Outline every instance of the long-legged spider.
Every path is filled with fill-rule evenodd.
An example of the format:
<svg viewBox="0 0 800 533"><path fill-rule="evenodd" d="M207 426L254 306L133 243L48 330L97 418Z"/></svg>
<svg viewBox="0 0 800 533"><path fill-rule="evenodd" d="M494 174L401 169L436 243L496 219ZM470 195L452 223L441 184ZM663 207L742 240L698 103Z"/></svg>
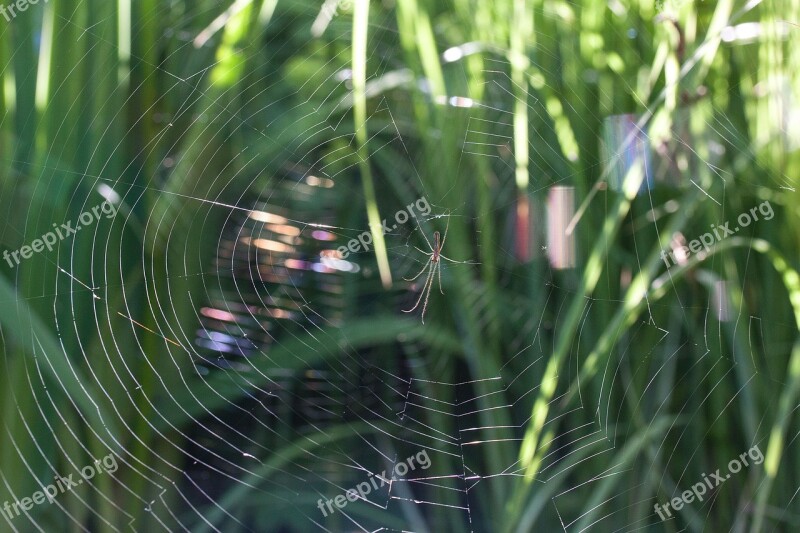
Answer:
<svg viewBox="0 0 800 533"><path fill-rule="evenodd" d="M413 307L408 310L402 310L402 312L407 313L413 312L418 307L424 296L424 303L421 318L424 325L424 317L427 307L433 283L434 275L437 275L440 292L444 296L441 284L441 258L454 263L460 263L441 254L441 251L445 243L449 226L449 216L444 235L440 243L440 235L439 231L434 231L433 238L434 242L432 246L423 232L423 236L431 251L427 252L414 247L420 252L428 256L428 260L418 274L409 279L403 278L406 281L412 282L419 278L427 269L428 272L425 283L418 299Z"/></svg>

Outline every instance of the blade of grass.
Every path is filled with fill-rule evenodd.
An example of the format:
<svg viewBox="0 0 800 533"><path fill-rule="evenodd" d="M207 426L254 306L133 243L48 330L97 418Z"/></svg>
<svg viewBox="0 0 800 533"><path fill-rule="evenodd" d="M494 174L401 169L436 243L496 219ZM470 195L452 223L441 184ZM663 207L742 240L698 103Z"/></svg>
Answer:
<svg viewBox="0 0 800 533"><path fill-rule="evenodd" d="M352 57L353 112L358 161L366 204L368 219L381 279L384 287L388 288L392 285L392 280L379 210L372 175L367 144L368 134L366 106L366 89L367 51L369 15L369 0L356 0L354 7Z"/></svg>

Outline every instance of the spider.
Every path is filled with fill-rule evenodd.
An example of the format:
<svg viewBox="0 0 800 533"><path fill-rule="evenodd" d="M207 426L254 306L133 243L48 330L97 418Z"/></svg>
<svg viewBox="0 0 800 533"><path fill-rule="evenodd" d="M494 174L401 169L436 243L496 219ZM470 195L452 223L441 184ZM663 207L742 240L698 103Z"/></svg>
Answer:
<svg viewBox="0 0 800 533"><path fill-rule="evenodd" d="M402 310L402 312L407 313L413 312L418 307L424 296L424 301L422 313L422 322L424 325L424 317L427 307L433 283L433 276L437 274L440 293L444 295L441 284L441 265L440 260L443 259L455 263L460 263L440 254L445 242L449 225L449 216L444 235L440 243L440 235L439 231L434 231L433 238L434 244L432 245L423 232L423 236L431 251L427 252L414 247L420 252L428 256L428 260L418 274L409 279L403 278L406 281L412 282L419 278L426 270L428 272L425 283L416 304L410 310Z"/></svg>

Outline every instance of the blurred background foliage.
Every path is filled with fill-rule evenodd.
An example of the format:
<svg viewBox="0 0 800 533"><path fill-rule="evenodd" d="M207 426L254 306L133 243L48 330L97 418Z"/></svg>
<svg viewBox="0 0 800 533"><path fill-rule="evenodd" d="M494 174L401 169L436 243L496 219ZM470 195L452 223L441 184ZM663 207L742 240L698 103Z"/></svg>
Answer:
<svg viewBox="0 0 800 533"><path fill-rule="evenodd" d="M45 531L149 529L307 531L321 524L332 530L355 530L339 513L322 520L315 502L341 492L300 480L310 472L350 488L364 476L336 466L335 453L371 460L363 440L379 443L410 429L354 411L314 420L323 396L341 408L364 386L388 390L390 381L357 375L326 392L308 385L309 370L335 369L319 382L331 386L359 360L420 383L418 423L459 439L460 453L434 457L432 475L462 477L418 489L437 506L352 507L363 528L427 531L683 530L790 531L799 528L797 414L800 379L797 176L800 165L800 49L796 46L800 0L596 0L397 0L330 3L290 0L51 0L18 15L0 31L0 204L6 216L1 244L12 251L107 199L118 204L118 217L102 220L19 267L0 266L2 361L0 474L3 500L29 495L56 472L73 471L112 450L125 460L119 472L31 512ZM357 255L358 273L323 283L310 277L272 279L286 303L258 300L260 285L238 285L230 250L250 211L276 205L293 222L327 224L342 245L366 228L423 196L433 205L433 214L399 235L375 233L375 250ZM236 357L196 355L201 309L211 301L244 304L268 315L269 328L242 372ZM709 505L685 506L672 521L660 522L652 509L757 443L767 460L730 479ZM435 286L425 320L398 312L413 305L419 288L401 280L422 267L424 238L448 227L445 255L463 263L443 265L443 297ZM695 238L768 200L776 214L667 271L659 252ZM572 268L557 268L546 232L554 185L574 189L574 255ZM396 456L446 447L430 430L417 433ZM302 181L321 168L335 186L326 191ZM289 388L283 414L264 404ZM468 483L463 458L483 480Z"/></svg>

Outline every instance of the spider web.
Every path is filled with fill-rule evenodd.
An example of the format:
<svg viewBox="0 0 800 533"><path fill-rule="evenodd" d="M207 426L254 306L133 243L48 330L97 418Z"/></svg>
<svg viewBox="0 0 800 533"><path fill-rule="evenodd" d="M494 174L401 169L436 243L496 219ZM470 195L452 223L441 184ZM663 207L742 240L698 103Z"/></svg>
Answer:
<svg viewBox="0 0 800 533"><path fill-rule="evenodd" d="M21 336L32 340L34 355L21 374L34 411L14 407L26 429L44 423L53 436L46 445L32 447L11 437L9 449L35 481L72 472L111 452L121 468L14 520L3 517L13 531L44 530L66 522L75 530L122 529L102 518L109 505L138 531L144 508L148 523L171 531L490 531L526 469L517 456L554 347L589 250L578 245L576 268L528 268L529 261L549 262L567 242L546 238L547 217L563 208L577 224L584 224L576 205L546 203L542 194L571 184L578 176L554 174L541 159L532 164L530 239L522 245L513 238L517 226L513 147L514 88L506 60L493 59L483 102L458 93L427 102L465 113L461 158L483 157L498 184L492 214L504 222L504 234L490 251L480 243L480 220L466 203L452 205L448 193L434 197L428 177L420 175L405 108L381 92L409 92L423 83L382 57L384 46L375 46L377 70L370 72L369 163L380 169L402 160L412 172L399 176L377 173L377 183L404 198L394 207L381 206L381 216L391 218L407 204L425 197L431 211L413 215L384 235L394 285L383 288L374 249L365 245L345 258L336 250L368 232L348 109L351 71L304 59L288 71L310 79L290 94L280 94L269 74L257 73L248 89L253 101L241 115L228 110L225 93L204 89L205 71L152 65L159 75L172 80L154 140L133 157L125 156L126 131L112 154L92 151L90 168L77 170L59 163L59 147L50 147L44 164L26 161L39 194L69 195L69 220L105 200L116 205L117 216L88 225L56 253L38 257L56 290L36 296L50 311L41 322L54 330L65 368L56 366L33 321L21 321ZM588 381L580 376L586 353L581 336L625 302L615 297L585 297L577 336L556 379L561 383L543 430L551 435L534 487L538 505L566 531L607 530L628 512L670 498L697 481L687 467L675 478L675 464L703 452L705 435L690 435L683 426L703 409L720 409L711 420L710 433L756 381L781 381L763 370L760 317L724 300L731 286L744 293L744 282L720 279L716 295L701 310L685 307L668 273L659 280L675 292L677 305L647 302L641 321L614 338L606 363ZM473 255L442 263L443 294L434 279L425 327L401 313L417 300L425 274L415 283L402 282L425 267L433 232L457 227L474 234ZM507 333L509 352L495 373L480 365L441 329L471 308L483 329ZM661 231L656 210L659 169L650 168L626 226L640 270L648 259L636 246L643 233ZM325 515L319 506L425 452L431 464L394 477L362 498ZM347 16L335 15L321 35L332 34L330 63L347 65ZM108 418L98 422L60 369L86 376ZM745 321L745 354L728 354L711 325ZM672 330L699 317L700 358L689 366L679 356L691 342ZM197 35L176 30L171 59L198 55ZM487 254L494 254L501 294L494 296L478 277ZM62 221L37 211L15 232L28 237L34 228ZM596 165L610 169L633 149L630 136ZM317 28L326 25L317 8L292 6L284 22L314 14ZM727 179L718 161L689 151L694 164L708 166L723 184ZM736 375L736 392L721 407L711 393ZM540 135L529 142L532 151L559 153L556 140ZM672 389L655 393L647 387L664 371L676 375ZM476 287L454 305L456 280L470 275ZM225 140L236 146L221 169L207 155L221 152ZM157 175L140 175L137 159L160 159ZM10 501L30 495L0 472ZM673 305L674 324L653 319L655 306ZM724 486L688 516L704 520ZM546 117L545 101L525 101L530 116ZM172 188L167 178L177 172L199 184ZM632 532L662 523L652 511L645 522L626 524ZM624 407L651 417L637 426L623 417ZM670 393L686 386L686 405L669 406ZM613 480L632 471L641 484L620 488ZM649 431L673 437L659 447L640 435ZM289 41L271 38L275 56L289 54ZM195 130L200 145L181 148L180 139ZM724 140L729 126L722 121L707 126ZM199 9L182 14L181 21L211 16ZM58 175L68 175L75 192L64 193ZM530 298L541 303L542 313L526 315ZM65 121L58 125L81 139L85 134ZM604 180L611 189L620 172L610 170ZM654 500L654 486L675 488ZM637 272L621 272L623 290ZM226 13L230 18L246 3L237 2ZM46 461L46 475L31 464ZM118 505L123 495L136 509ZM734 217L720 208L719 221ZM457 332L467 339L481 332Z"/></svg>

